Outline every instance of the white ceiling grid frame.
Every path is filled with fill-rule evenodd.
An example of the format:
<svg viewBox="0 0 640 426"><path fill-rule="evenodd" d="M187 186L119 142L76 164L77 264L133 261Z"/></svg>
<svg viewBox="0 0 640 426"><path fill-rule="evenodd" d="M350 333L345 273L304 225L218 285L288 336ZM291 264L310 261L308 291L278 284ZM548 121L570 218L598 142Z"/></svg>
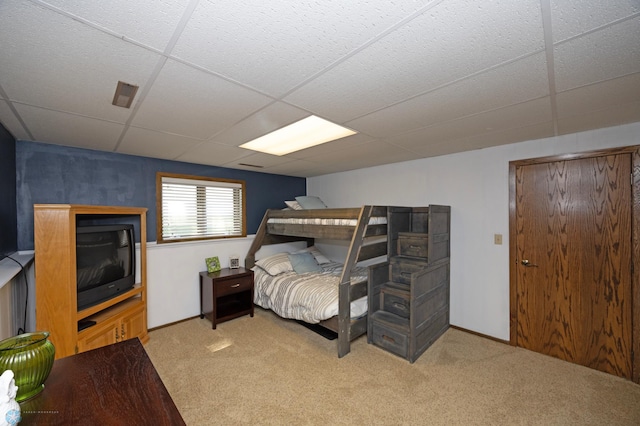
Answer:
<svg viewBox="0 0 640 426"><path fill-rule="evenodd" d="M439 4L289 95L284 100L317 113L339 123L352 120L374 111L381 109L499 64L543 50L541 21L534 16L539 15L539 0L529 0L493 2L479 2L472 0L451 0ZM524 19L516 29L505 26L504 22L518 22L517 17L523 14L522 9L527 10L527 16L533 15L535 19ZM464 43L459 38L461 34L468 38ZM336 93L342 102L335 103ZM488 45L494 46L488 51L484 48ZM504 33L505 28L511 32Z"/></svg>
<svg viewBox="0 0 640 426"><path fill-rule="evenodd" d="M118 79L126 79L133 83L145 78L152 70L159 55L132 44L125 44L113 37L50 10L28 2L11 1L0 5L0 12L12 14L0 29L0 39L10 41L3 44L3 53L12 59L0 62L0 84L13 102L65 111L89 117L111 120L124 123L129 113L126 109L112 107L111 102ZM58 55L50 55L48 45L40 42L41 36L58 47ZM35 20L33 28L20 25L28 16L28 20ZM27 44L30 55L21 54ZM19 41L12 50L12 40ZM77 57L82 57L83 61L79 63ZM28 126L29 120L23 117Z"/></svg>
<svg viewBox="0 0 640 426"><path fill-rule="evenodd" d="M576 36L582 35L603 26L610 25L621 19L627 19L635 14L640 13L640 2L636 0L595 1L589 2L586 8L584 0L551 0L553 39L554 44L558 43Z"/></svg>
<svg viewBox="0 0 640 426"><path fill-rule="evenodd" d="M549 97L544 97L505 108L491 110L454 120L433 125L428 128L417 130L414 135L425 135L421 137L413 137L409 134L386 138L386 141L418 153L430 148L431 144L438 145L446 144L452 141L493 133L498 129L502 130L513 129L544 123L551 123L552 119L549 104ZM526 121L513 119L516 117L526 117ZM452 150L446 153L459 152L456 150ZM425 140L430 143L425 145Z"/></svg>
<svg viewBox="0 0 640 426"><path fill-rule="evenodd" d="M600 30L559 44L555 47L556 79L559 92L590 84L640 72L640 16L611 26L607 26ZM587 51L600 59L595 64L591 57L579 53Z"/></svg>
<svg viewBox="0 0 640 426"><path fill-rule="evenodd" d="M238 122L271 102L270 98L220 78L169 59L164 65L131 124L138 127L159 129L159 130L183 135L204 140L225 129L232 123ZM211 100L218 100L213 104Z"/></svg>
<svg viewBox="0 0 640 426"><path fill-rule="evenodd" d="M372 1L308 0L241 3L203 0L114 0L107 2L72 0L0 0L0 120L16 138L114 151L161 158L251 170L309 176L350 169L362 164L377 165L547 136L551 122L558 123L554 135L640 121L639 65L640 5L639 0L534 0L481 2L468 0ZM280 157L254 154L236 146L311 113L354 128L359 135ZM117 80L141 85L131 110L110 105ZM263 169L241 166L241 162L259 165ZM542 73L544 55L549 68ZM227 116L216 122L220 110ZM186 93L180 89L186 80Z"/></svg>
<svg viewBox="0 0 640 426"><path fill-rule="evenodd" d="M16 104L16 109L21 117L28 117L29 128L36 140L46 140L50 143L61 145L104 151L113 151L119 136L124 126L123 124L50 109L20 104ZM56 126L57 122L64 122L66 126Z"/></svg>
<svg viewBox="0 0 640 426"><path fill-rule="evenodd" d="M43 1L33 0L41 4L49 4L70 15L78 17L90 24L100 28L127 42L137 43L162 53L170 41L183 16L192 0L121 0L109 0L105 2L100 2L81 0L49 0Z"/></svg>
<svg viewBox="0 0 640 426"><path fill-rule="evenodd" d="M339 60L386 29L430 2L425 0L411 2L378 0L360 2L302 0L298 1L274 0L267 2L260 0L249 0L241 2L201 2L173 52L176 57L221 74L273 97L278 98L334 62ZM209 30L215 26L215 33Z"/></svg>
<svg viewBox="0 0 640 426"><path fill-rule="evenodd" d="M514 105L549 95L545 57L541 52L442 87L393 106L369 114L347 123L347 125L359 129L375 137L387 137L476 114L480 111L485 111ZM450 103L450 99L466 99L465 103ZM524 80L528 84L521 84Z"/></svg>

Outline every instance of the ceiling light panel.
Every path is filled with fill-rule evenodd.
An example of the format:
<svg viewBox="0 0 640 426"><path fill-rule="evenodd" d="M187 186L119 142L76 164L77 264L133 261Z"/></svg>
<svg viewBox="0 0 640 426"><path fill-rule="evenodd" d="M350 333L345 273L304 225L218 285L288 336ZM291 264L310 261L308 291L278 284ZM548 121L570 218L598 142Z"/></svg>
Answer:
<svg viewBox="0 0 640 426"><path fill-rule="evenodd" d="M331 141L355 134L356 132L313 115L299 121L239 146L243 148L280 156Z"/></svg>

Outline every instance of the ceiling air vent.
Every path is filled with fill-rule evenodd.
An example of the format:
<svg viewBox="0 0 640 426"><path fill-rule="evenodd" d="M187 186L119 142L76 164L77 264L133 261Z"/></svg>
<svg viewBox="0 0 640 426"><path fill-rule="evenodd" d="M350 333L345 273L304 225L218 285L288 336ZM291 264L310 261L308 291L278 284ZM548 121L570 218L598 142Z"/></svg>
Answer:
<svg viewBox="0 0 640 426"><path fill-rule="evenodd" d="M139 86L133 85L119 81L116 89L112 104L119 107L130 108L134 98Z"/></svg>

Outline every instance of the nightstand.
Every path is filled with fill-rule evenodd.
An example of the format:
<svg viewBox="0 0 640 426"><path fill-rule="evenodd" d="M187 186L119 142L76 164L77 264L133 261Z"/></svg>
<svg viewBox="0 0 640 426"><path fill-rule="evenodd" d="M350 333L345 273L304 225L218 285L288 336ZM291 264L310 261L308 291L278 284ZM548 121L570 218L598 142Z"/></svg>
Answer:
<svg viewBox="0 0 640 426"><path fill-rule="evenodd" d="M200 272L200 293L201 311L200 318L207 317L212 321L212 329L216 329L217 324L222 322L248 314L253 318L254 312L253 298L254 284L253 271L242 268L229 269L224 268L219 271L210 273L205 271Z"/></svg>

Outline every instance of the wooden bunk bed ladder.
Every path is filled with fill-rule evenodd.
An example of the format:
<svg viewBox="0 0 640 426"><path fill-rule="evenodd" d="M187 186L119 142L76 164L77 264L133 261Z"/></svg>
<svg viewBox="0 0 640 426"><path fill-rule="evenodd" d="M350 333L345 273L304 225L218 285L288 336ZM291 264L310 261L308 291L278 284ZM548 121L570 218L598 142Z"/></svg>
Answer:
<svg viewBox="0 0 640 426"><path fill-rule="evenodd" d="M339 288L338 341L338 358L342 357L350 352L350 341L367 332L367 316L354 320L353 325L350 317L351 291L351 272L359 259L360 251L364 242L368 225L372 216L373 206L363 206L360 213L357 224L352 237L340 280Z"/></svg>

